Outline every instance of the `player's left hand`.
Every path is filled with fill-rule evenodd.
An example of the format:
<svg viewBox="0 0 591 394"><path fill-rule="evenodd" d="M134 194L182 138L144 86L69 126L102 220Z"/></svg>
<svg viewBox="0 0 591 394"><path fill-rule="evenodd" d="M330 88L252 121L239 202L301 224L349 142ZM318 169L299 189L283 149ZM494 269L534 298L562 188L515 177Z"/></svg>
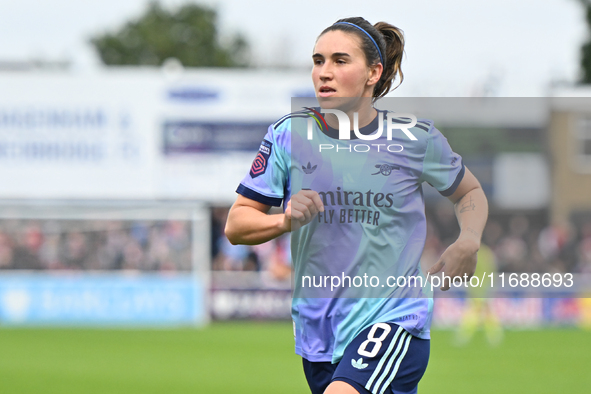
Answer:
<svg viewBox="0 0 591 394"><path fill-rule="evenodd" d="M444 277L449 277L453 280L459 276L463 281L466 277L469 280L473 275L475 271L477 262L477 256L478 246L471 240L459 239L447 248L436 263L427 271L431 276L442 271ZM442 283L441 290L445 291L449 290L451 285L450 281L444 279Z"/></svg>

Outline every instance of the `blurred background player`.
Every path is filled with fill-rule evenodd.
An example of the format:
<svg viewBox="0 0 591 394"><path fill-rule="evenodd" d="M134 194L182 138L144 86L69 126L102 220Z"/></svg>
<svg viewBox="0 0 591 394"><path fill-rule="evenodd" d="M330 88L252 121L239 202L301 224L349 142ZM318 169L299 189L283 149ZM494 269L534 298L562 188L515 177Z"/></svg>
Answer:
<svg viewBox="0 0 591 394"><path fill-rule="evenodd" d="M483 242L477 254L478 263L474 275L481 279L485 274L485 279L482 286L468 286L467 289L464 309L460 324L456 332L455 344L460 345L465 345L471 340L475 332L481 327L483 327L488 343L492 345L498 345L502 341L503 335L503 330L499 319L496 315L492 303L494 295L492 291L490 279L488 276L492 273L495 278L497 272L495 256L492 250L486 245Z"/></svg>

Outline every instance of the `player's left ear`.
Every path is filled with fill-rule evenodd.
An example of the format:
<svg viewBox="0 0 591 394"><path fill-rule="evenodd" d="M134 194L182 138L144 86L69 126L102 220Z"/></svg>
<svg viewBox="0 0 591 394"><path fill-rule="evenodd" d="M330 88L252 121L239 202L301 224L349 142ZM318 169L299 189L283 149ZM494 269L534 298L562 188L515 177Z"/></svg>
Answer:
<svg viewBox="0 0 591 394"><path fill-rule="evenodd" d="M368 74L368 78L367 85L375 85L379 80L382 74L383 70L383 64L379 63L369 67Z"/></svg>

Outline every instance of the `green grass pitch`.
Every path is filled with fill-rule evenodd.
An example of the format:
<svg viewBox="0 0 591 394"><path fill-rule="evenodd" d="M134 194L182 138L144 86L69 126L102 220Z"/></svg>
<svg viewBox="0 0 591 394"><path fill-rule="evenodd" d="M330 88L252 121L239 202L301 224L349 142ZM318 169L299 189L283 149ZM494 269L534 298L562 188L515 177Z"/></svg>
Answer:
<svg viewBox="0 0 591 394"><path fill-rule="evenodd" d="M290 323L245 323L216 323L203 329L169 329L155 330L119 329L39 329L5 328L0 330L0 393L14 394L91 393L127 394L174 393L309 393L301 368L301 361L293 352L292 328ZM502 344L496 347L488 347L481 333L477 334L472 343L464 347L453 347L451 332L437 331L433 332L430 365L419 387L419 393L485 393L588 393L591 386L591 331L558 329L534 331L508 331Z"/></svg>

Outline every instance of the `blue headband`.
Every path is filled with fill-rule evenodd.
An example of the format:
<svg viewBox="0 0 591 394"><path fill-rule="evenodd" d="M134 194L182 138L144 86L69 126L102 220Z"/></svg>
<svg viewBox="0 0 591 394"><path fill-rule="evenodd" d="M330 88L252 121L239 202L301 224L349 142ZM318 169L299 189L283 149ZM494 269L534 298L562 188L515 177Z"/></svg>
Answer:
<svg viewBox="0 0 591 394"><path fill-rule="evenodd" d="M384 63L380 49L373 37L365 30L359 26L355 24L348 22L337 22L333 25L342 24L344 24L352 26L360 30L368 36L375 46L378 52L382 65L384 65Z"/></svg>

